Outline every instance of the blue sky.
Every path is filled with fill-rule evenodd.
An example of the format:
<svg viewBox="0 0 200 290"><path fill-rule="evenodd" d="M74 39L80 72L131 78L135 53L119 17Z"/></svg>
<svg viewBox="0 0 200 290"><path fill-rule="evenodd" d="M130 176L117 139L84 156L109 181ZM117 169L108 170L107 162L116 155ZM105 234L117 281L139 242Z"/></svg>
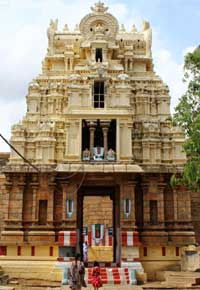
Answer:
<svg viewBox="0 0 200 290"><path fill-rule="evenodd" d="M0 34L1 38L0 45L1 62L0 73L0 131L6 138L10 138L11 125L19 121L25 113L26 107L26 101L25 97L27 93L28 83L41 72L41 63L46 53L47 45L47 40L46 31L51 18L55 19L58 18L60 31L66 22L71 29L74 29L76 23L79 23L82 17L86 14L90 12L90 7L97 1L85 0L8 0L0 0ZM155 70L169 86L171 98L171 111L177 103L179 97L185 92L185 86L182 82L184 54L192 49L200 43L200 0L134 0L130 1L126 0L106 0L105 3L109 8L109 12L116 16L119 22L124 24L128 31L134 23L140 32L143 19L150 21L153 32L153 58ZM0 151L9 151L8 147L0 139Z"/></svg>
<svg viewBox="0 0 200 290"><path fill-rule="evenodd" d="M160 33L162 34L162 40L164 45L173 52L174 56L176 56L178 62L182 60L181 50L185 47L191 46L195 46L200 39L200 33L198 33L198 29L200 22L200 0L156 0L154 1L136 1L139 3L136 4L139 10L142 11L145 18L148 18L152 25L158 28ZM131 1L124 1L128 4L131 5Z"/></svg>

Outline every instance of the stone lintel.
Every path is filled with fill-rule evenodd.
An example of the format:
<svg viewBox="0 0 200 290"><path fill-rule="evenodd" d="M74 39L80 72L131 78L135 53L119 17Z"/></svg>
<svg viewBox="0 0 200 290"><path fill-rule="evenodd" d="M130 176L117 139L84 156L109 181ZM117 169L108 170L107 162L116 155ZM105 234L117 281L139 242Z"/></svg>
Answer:
<svg viewBox="0 0 200 290"><path fill-rule="evenodd" d="M38 173L35 169L28 165L25 164L17 165L12 164L14 165L7 165L4 167L3 168L2 172L5 173L34 173ZM53 172L56 166L57 165L38 165L34 163L34 166L38 168L41 172Z"/></svg>
<svg viewBox="0 0 200 290"><path fill-rule="evenodd" d="M177 173L181 173L183 170L183 165L181 165L179 164L178 166L169 164L157 164L159 165L153 164L139 164L141 167L144 173L171 173L173 174L175 170L175 168Z"/></svg>
<svg viewBox="0 0 200 290"><path fill-rule="evenodd" d="M183 165L179 164L178 166L170 164L160 164L156 165L148 164L132 164L128 162L116 163L106 162L102 162L96 163L98 162L89 162L87 163L77 162L61 163L57 165L41 165L33 164L42 172L73 172L77 171L82 172L120 172L153 173L174 173L174 169L180 173L183 171ZM33 168L27 165L23 164L21 165L8 165L3 168L3 173L38 173Z"/></svg>
<svg viewBox="0 0 200 290"><path fill-rule="evenodd" d="M126 172L141 173L143 172L142 168L138 165L134 164L125 164L105 163L101 163L103 162L99 163L77 164L60 164L56 167L55 171L58 172L76 172L74 171L83 172L116 172L114 173L121 172Z"/></svg>
<svg viewBox="0 0 200 290"><path fill-rule="evenodd" d="M8 236L12 236L15 235L13 236L18 235L22 235L25 233L22 231L3 231L1 232L2 236L6 235Z"/></svg>

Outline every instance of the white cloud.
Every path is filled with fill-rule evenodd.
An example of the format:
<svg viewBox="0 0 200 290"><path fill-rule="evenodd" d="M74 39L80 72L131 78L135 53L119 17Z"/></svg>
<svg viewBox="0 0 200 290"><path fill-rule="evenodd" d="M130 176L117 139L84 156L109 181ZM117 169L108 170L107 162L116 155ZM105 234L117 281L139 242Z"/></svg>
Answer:
<svg viewBox="0 0 200 290"><path fill-rule="evenodd" d="M188 47L184 49L183 49L182 53L183 57L188 53L190 53L194 51L196 47L194 46L190 46Z"/></svg>
<svg viewBox="0 0 200 290"><path fill-rule="evenodd" d="M183 65L182 63L180 64L176 62L172 55L168 50L164 48L160 48L159 50L154 51L154 56L155 68L156 72L160 75L164 82L169 86L171 99L171 110L172 112L174 107L178 102L178 100L185 91L186 87L182 80L183 78Z"/></svg>
<svg viewBox="0 0 200 290"><path fill-rule="evenodd" d="M192 52L195 48L196 47L190 47L184 48L180 54L181 55L183 56L183 61L182 63L178 63L175 58L172 54L168 49L162 47L162 43L158 40L155 45L154 56L155 69L156 71L161 77L165 83L169 86L171 99L171 111L173 114L174 108L178 103L179 99L185 92L187 88L187 84L183 82L183 77L184 73L183 69L184 65L184 57L188 52Z"/></svg>

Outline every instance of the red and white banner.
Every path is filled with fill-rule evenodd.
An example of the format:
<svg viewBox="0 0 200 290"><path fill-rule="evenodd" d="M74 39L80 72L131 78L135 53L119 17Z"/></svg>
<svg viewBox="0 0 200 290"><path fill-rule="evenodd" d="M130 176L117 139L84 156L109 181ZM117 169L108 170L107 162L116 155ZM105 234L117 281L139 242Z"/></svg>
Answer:
<svg viewBox="0 0 200 290"><path fill-rule="evenodd" d="M112 246L113 244L113 236L111 235L109 235L109 233L108 229L105 229L104 233L103 238L98 245L101 246ZM92 237L92 232L90 231L86 234L88 235L83 235L83 240L88 242L89 246L95 246L97 245L94 238L93 240Z"/></svg>
<svg viewBox="0 0 200 290"><path fill-rule="evenodd" d="M104 237L102 241L102 246L112 246L113 244L113 236L111 235L109 235L108 228L105 232Z"/></svg>
<svg viewBox="0 0 200 290"><path fill-rule="evenodd" d="M62 231L60 232L59 233L59 239L58 237L59 246L76 246L76 231Z"/></svg>
<svg viewBox="0 0 200 290"><path fill-rule="evenodd" d="M134 231L123 231L122 230L121 235L122 246L139 246L140 244L139 239L138 232ZM76 231L63 231L59 232L59 237L58 242L59 240L59 246L76 246ZM113 236L109 234L108 230L107 228L104 232L103 238L99 245L104 246L112 246L113 244ZM91 246L95 246L96 244L94 239L92 239L92 232L88 232L88 234L83 236L83 240L89 242L87 243Z"/></svg>
<svg viewBox="0 0 200 290"><path fill-rule="evenodd" d="M138 246L140 245L138 232L134 231L122 231L121 234L122 246Z"/></svg>

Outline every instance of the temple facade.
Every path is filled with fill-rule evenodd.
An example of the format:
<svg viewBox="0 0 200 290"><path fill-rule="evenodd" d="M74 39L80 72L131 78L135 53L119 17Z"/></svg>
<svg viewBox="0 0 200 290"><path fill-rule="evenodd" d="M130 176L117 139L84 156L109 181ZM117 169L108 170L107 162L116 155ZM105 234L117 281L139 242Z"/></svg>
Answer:
<svg viewBox="0 0 200 290"><path fill-rule="evenodd" d="M67 261L72 259L77 251L82 252L83 241L89 241L88 263L97 260L108 265L142 267L149 274L158 269L165 269L179 264L182 246L195 243L195 238L191 217L191 193L182 186L171 188L170 177L175 172L181 172L186 157L182 149L184 137L180 129L172 125L170 113L170 102L169 89L153 70L152 53L152 32L149 22L145 21L139 32L133 24L132 31L126 31L123 25L119 26L117 19L109 13L103 3L98 2L71 32L66 24L62 31L58 31L58 22L51 20L47 33L48 39L48 51L42 63L42 72L29 84L27 98L27 112L22 121L12 127L11 143L21 154L35 166L37 170L26 163L16 152L12 151L8 163L3 169L5 179L1 186L2 190L4 214L1 226L0 255L8 257L31 257Z"/></svg>

